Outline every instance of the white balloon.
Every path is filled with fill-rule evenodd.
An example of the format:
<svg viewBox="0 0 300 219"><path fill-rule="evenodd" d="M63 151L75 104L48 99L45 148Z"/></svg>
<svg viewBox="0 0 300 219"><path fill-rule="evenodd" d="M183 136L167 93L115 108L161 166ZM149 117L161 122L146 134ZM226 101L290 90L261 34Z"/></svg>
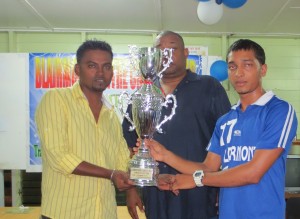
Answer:
<svg viewBox="0 0 300 219"><path fill-rule="evenodd" d="M216 0L210 0L208 1L200 1L197 8L197 13L199 20L205 24L210 25L217 23L222 17L223 13L223 8L222 4L218 5L215 1Z"/></svg>

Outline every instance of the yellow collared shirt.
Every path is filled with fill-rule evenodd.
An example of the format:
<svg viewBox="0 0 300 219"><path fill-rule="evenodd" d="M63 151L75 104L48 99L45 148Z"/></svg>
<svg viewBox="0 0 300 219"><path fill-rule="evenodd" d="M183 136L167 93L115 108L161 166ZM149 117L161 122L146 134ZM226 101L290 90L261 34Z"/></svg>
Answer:
<svg viewBox="0 0 300 219"><path fill-rule="evenodd" d="M120 122L113 108L104 99L98 122L96 122L87 101L77 81L71 88L55 89L49 90L43 97L37 109L35 117L42 148L42 159L43 163L42 182L42 214L55 219L112 219L117 218L116 211L115 190L108 179L75 175L70 173L83 161L85 161L109 169L117 169L126 171L129 158L129 151L123 136Z"/></svg>

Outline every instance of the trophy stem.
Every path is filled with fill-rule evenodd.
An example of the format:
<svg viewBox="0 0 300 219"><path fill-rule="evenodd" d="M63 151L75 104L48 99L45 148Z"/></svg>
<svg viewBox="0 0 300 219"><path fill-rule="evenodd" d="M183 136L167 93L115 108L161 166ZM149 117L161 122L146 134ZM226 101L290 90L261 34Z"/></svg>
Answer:
<svg viewBox="0 0 300 219"><path fill-rule="evenodd" d="M149 150L145 145L144 140L145 139L141 139L141 144L138 150L138 153L137 153L139 157L147 158L151 157Z"/></svg>

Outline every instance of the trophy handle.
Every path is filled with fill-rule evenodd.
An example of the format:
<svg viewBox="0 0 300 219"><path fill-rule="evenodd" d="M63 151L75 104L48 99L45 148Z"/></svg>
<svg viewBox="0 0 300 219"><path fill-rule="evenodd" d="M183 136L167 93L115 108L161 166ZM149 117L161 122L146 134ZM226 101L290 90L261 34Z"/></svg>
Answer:
<svg viewBox="0 0 300 219"><path fill-rule="evenodd" d="M159 72L157 74L159 78L162 78L163 74L162 76L162 72L164 72L170 65L173 62L172 57L173 49L169 48L164 48L166 49L162 50L162 54L163 58L165 58L168 60L164 60L162 63L163 69Z"/></svg>
<svg viewBox="0 0 300 219"><path fill-rule="evenodd" d="M124 103L128 103L126 104L127 106L132 103L131 99L131 95L127 94L129 93L125 91L119 96L118 101L118 106L119 110L124 118L126 118L131 125L129 128L129 131L133 131L136 127L134 124L134 123L127 112L124 111Z"/></svg>
<svg viewBox="0 0 300 219"><path fill-rule="evenodd" d="M129 49L129 58L131 66L133 67L134 73L138 74L139 72L138 62L139 54L139 48L135 45L128 45Z"/></svg>
<svg viewBox="0 0 300 219"><path fill-rule="evenodd" d="M163 133L161 127L164 123L171 119L175 114L175 110L177 107L177 101L175 95L171 94L167 94L165 102L161 105L168 108L168 104L173 102L173 105L170 115L168 116L165 115L164 119L161 122L161 123L156 126L156 130L160 133Z"/></svg>

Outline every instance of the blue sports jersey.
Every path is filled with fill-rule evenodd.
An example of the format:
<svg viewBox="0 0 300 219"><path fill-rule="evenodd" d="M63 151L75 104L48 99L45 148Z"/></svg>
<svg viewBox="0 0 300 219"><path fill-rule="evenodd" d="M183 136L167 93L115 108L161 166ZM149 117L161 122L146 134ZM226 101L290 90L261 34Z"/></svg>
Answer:
<svg viewBox="0 0 300 219"><path fill-rule="evenodd" d="M281 155L264 175L259 183L244 186L227 188L221 188L219 201L220 219L281 219L285 218L285 201L284 197L285 177L285 164L288 151L296 134L297 124L297 119L293 107L288 103L275 96L272 91L266 93L253 104L248 106L243 113L240 108L240 103L232 107L231 111L218 120L211 140L207 149L211 152L215 153L221 156L222 162L222 170L230 168L249 162L253 157L256 150L265 149L273 149L281 147L285 149Z"/></svg>

